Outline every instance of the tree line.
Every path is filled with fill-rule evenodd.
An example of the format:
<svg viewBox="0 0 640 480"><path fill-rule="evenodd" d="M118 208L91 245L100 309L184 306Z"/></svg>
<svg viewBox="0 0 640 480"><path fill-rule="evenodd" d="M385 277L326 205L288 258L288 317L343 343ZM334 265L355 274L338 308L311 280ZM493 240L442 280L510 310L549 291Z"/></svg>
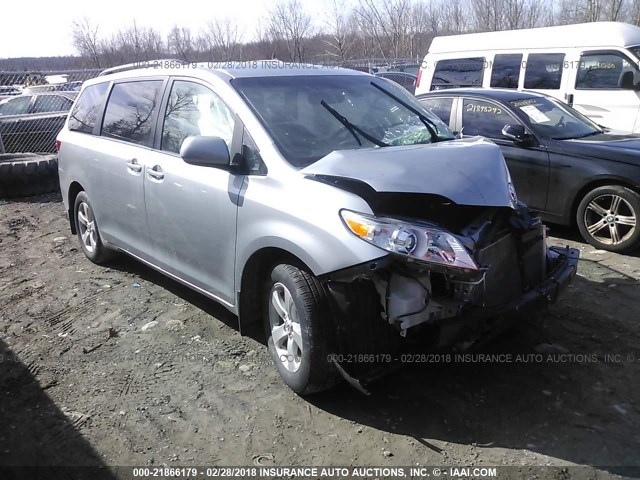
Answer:
<svg viewBox="0 0 640 480"><path fill-rule="evenodd" d="M161 58L173 58L189 62L204 61L252 60L270 58L296 62L345 63L367 58L393 59L402 58L418 61L425 55L433 36L452 34L525 28L607 20L640 24L640 0L331 0L321 18L314 18L300 0L277 0L254 32L246 32L241 25L228 18L214 18L198 31L177 24L166 34L134 20L130 25L110 35L103 35L99 24L86 18L73 22L73 42L78 54L77 67L98 68Z"/></svg>

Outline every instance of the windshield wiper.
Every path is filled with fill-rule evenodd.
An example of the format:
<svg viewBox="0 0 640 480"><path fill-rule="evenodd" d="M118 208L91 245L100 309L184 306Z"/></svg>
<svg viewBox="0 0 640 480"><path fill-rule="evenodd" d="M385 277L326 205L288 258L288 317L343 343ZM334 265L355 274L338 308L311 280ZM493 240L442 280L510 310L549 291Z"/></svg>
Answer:
<svg viewBox="0 0 640 480"><path fill-rule="evenodd" d="M396 101L401 105L411 112L418 116L429 132L433 139L432 142L434 143L440 140L437 134L438 128L436 124L430 119L422 113L390 92L378 85L373 82L370 82L372 86L373 86L388 96Z"/></svg>
<svg viewBox="0 0 640 480"><path fill-rule="evenodd" d="M319 103L327 110L346 128L347 128L358 142L361 147L362 143L356 134L356 132L363 136L364 138L378 146L383 147L389 146L390 145L372 136L362 129L349 121L347 118L338 112L330 106L323 100Z"/></svg>

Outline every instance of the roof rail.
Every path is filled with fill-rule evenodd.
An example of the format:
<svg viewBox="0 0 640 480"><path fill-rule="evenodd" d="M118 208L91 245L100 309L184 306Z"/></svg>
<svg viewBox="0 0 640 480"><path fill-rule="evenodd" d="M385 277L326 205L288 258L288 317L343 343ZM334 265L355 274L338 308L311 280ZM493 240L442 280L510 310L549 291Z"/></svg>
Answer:
<svg viewBox="0 0 640 480"><path fill-rule="evenodd" d="M108 68L100 72L98 76L101 76L118 72L126 71L141 68L151 68L160 67L162 63L167 62L174 62L182 64L188 63L178 59L173 58L169 58L165 59L142 60L135 62L114 67Z"/></svg>

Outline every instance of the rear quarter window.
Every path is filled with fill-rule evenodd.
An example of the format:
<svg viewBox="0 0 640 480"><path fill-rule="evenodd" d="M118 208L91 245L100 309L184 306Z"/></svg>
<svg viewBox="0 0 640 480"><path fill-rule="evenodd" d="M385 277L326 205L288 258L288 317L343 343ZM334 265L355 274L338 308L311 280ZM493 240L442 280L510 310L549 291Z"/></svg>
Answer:
<svg viewBox="0 0 640 480"><path fill-rule="evenodd" d="M69 119L69 130L87 133L92 133L96 123L98 115L101 110L108 87L108 83L99 83L88 87L82 92L71 113Z"/></svg>
<svg viewBox="0 0 640 480"><path fill-rule="evenodd" d="M435 70L431 85L431 90L436 90L448 88L482 86L482 82L485 63L484 57L453 59L439 60L436 64Z"/></svg>

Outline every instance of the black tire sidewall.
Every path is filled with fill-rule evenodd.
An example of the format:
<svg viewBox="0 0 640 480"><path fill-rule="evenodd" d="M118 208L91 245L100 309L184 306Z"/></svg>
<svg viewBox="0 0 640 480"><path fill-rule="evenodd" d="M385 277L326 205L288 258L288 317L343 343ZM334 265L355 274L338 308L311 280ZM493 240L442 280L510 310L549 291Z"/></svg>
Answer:
<svg viewBox="0 0 640 480"><path fill-rule="evenodd" d="M322 324L329 319L324 318L317 301L327 300L323 298L317 298L306 305L304 299L314 298L312 293L304 281L306 275L311 275L291 265L279 264L272 269L264 287L264 324L266 332L268 348L278 372L287 386L297 393L301 394L314 393L332 385L326 379L331 377L330 372L335 369L327 360L329 335L322 335ZM301 364L299 369L295 372L291 372L286 369L279 358L271 334L269 311L274 308L271 303L271 289L277 283L283 284L290 292L297 311L300 324L303 347Z"/></svg>
<svg viewBox="0 0 640 480"><path fill-rule="evenodd" d="M636 223L640 213L640 195L633 191L625 187L613 185L596 188L588 193L582 200L579 205L577 210L576 219L578 228L582 236L588 243L596 248L616 252L622 252L634 249L639 246L640 238L640 227L636 224L636 229L632 236L621 244L615 245L610 245L599 242L589 234L584 223L584 217L585 211L589 203L596 197L603 195L611 194L620 196L630 204L634 210L636 218Z"/></svg>

